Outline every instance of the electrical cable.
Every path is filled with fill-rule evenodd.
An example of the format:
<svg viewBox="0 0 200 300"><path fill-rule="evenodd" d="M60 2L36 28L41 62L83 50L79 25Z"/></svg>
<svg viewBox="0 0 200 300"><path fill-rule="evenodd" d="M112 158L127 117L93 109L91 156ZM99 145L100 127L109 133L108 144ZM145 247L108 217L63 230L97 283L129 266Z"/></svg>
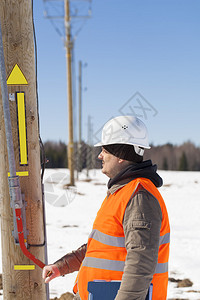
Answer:
<svg viewBox="0 0 200 300"><path fill-rule="evenodd" d="M35 59L35 75L36 93L37 107L38 125L39 141L40 147L42 154L42 168L41 177L42 193L42 197L43 215L44 239L43 243L39 244L29 244L27 241L27 248L34 247L42 247L46 245L46 230L45 226L46 222L45 217L44 197L43 188L43 179L45 168L46 159L44 147L42 141L40 134L40 129L39 114L38 109L39 105L38 88L38 79L37 81L38 76L37 63L38 63L37 56L37 45L35 29L34 21L33 8L33 0L31 1L32 7L32 17L33 35L34 41Z"/></svg>
<svg viewBox="0 0 200 300"><path fill-rule="evenodd" d="M65 31L63 21L62 19L62 28L61 31L57 25L56 27L56 21L55 23L54 19L60 19L60 18L64 19L64 15L63 17L57 16L52 17L52 18L47 16L48 19L49 17L50 22L52 25L54 29L61 38L63 38L64 34L65 36ZM54 6L51 2L50 6L54 8L55 11L56 9L56 12L60 14L60 11L57 10L55 6L55 4ZM46 15L49 15L49 12L46 5L44 4ZM43 3L47 2L43 0ZM63 6L62 4L62 8L63 10ZM49 0L48 2L50 2Z"/></svg>
<svg viewBox="0 0 200 300"><path fill-rule="evenodd" d="M82 22L82 23L78 29L75 31L74 29L74 32L72 36L72 41L74 42L76 39L78 35L82 30L86 23L89 17L90 18L91 17L92 7L91 2L92 4L92 0L84 0L81 2L85 2L89 3L88 10L88 15L84 16L85 15L78 16L78 12L81 10L76 8L78 6L73 3L71 3L71 9L75 13L71 14L71 18L75 19L74 23ZM62 29L61 31L57 25L56 27L56 21L55 23L54 19L64 19L64 12L62 15L61 12L57 7L58 3L58 1L56 1L56 4L52 2L55 2L55 0L43 0L43 4L44 3L48 2L52 9L55 10L56 13L53 17L49 11L46 4L44 4L45 9L47 16L48 14L50 15L46 17L49 18L49 19L54 29L58 34L60 36L61 36L63 40L63 36L65 36L65 26L63 26L63 22L64 23L62 20ZM62 9L64 10L63 6L63 4L61 8ZM73 27L71 23L72 30L73 32ZM72 1L70 2L76 2L74 1L70 0ZM79 2L77 0L75 1ZM81 19L82 21L79 20Z"/></svg>
<svg viewBox="0 0 200 300"><path fill-rule="evenodd" d="M39 106L38 87L38 77L37 62L38 64L37 57L37 45L35 29L34 21L33 8L33 0L31 1L32 9L32 22L33 30L35 57L35 73L36 93L37 106L38 122L38 127L39 139L40 147L42 154L42 160L41 164L42 166L41 179L42 199L43 220L44 242L41 244L29 244L27 241L27 248L34 247L44 247L45 255L45 264L41 263L40 267L42 268L46 265L48 265L47 243L46 224L46 218L44 192L44 188L43 179L45 168L46 159L44 147L40 134L39 112L38 110ZM46 288L46 294L47 300L49 300L50 299L49 286L47 283ZM24 251L26 251L25 248Z"/></svg>

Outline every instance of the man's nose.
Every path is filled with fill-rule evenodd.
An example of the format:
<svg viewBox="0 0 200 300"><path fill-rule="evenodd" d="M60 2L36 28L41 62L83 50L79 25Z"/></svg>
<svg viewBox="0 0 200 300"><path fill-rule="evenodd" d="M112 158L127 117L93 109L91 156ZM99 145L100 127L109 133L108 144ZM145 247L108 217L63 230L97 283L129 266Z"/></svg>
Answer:
<svg viewBox="0 0 200 300"><path fill-rule="evenodd" d="M103 159L102 150L98 156L98 159L102 160Z"/></svg>

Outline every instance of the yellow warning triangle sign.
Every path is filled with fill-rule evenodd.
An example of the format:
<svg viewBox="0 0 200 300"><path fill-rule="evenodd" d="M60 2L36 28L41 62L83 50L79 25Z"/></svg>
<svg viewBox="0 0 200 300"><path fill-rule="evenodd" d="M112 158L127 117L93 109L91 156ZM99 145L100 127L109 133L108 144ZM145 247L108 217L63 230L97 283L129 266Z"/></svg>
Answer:
<svg viewBox="0 0 200 300"><path fill-rule="evenodd" d="M7 80L7 85L27 85L28 83L24 75L17 64L16 64L12 70Z"/></svg>

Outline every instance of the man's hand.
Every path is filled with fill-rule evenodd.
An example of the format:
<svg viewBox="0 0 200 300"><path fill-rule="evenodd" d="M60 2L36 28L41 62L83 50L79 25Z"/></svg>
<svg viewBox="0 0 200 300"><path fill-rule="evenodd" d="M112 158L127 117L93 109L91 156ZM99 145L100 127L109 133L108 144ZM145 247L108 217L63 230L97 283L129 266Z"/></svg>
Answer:
<svg viewBox="0 0 200 300"><path fill-rule="evenodd" d="M59 276L60 276L60 272L56 265L52 264L53 265L48 265L43 268L42 278L45 280L45 283L48 283L53 279Z"/></svg>

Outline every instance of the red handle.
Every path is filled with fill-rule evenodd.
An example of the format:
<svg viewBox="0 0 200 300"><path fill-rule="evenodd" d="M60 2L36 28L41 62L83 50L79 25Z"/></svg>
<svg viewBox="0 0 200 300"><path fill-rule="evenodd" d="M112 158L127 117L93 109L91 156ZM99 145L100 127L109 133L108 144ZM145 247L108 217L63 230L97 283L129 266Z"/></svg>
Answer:
<svg viewBox="0 0 200 300"><path fill-rule="evenodd" d="M31 260L37 265L41 268L43 269L45 265L42 261L39 260L32 254L27 250L24 240L23 225L21 214L21 208L17 208L16 210L15 208L16 218L18 233L20 247L25 256L29 258Z"/></svg>

